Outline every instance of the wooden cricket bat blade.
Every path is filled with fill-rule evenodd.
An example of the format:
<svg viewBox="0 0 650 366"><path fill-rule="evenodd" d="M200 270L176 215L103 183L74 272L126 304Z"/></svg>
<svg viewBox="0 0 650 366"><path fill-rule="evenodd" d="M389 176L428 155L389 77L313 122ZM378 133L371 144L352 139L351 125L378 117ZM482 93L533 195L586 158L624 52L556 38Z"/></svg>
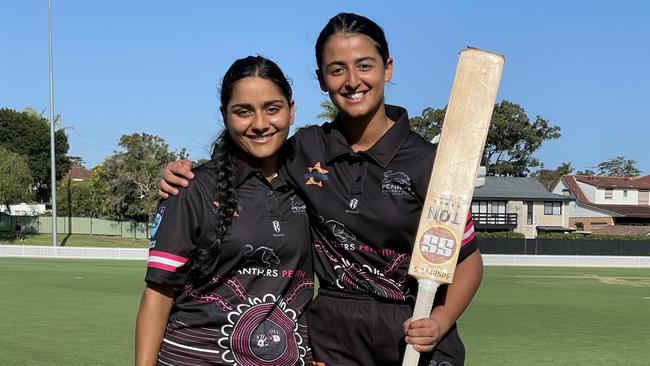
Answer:
<svg viewBox="0 0 650 366"><path fill-rule="evenodd" d="M452 283L462 241L478 169L486 139L504 62L503 56L475 48L468 48L461 51L443 125L440 139L414 245L408 274L418 279L418 293L413 318L415 320L429 316L437 287L441 284ZM419 354L412 346L407 346L403 366L417 366Z"/></svg>

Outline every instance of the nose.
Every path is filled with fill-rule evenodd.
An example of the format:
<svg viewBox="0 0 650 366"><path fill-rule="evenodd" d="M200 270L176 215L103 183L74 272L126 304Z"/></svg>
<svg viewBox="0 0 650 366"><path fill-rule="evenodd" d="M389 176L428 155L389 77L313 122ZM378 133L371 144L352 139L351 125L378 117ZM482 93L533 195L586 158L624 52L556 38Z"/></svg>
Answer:
<svg viewBox="0 0 650 366"><path fill-rule="evenodd" d="M349 68L347 72L346 85L345 83L346 88L351 89L349 90L354 90L359 86L360 82L357 72L354 68Z"/></svg>
<svg viewBox="0 0 650 366"><path fill-rule="evenodd" d="M258 135L264 134L265 132L269 130L270 125L268 119L269 118L262 113L258 113L260 114L257 114L252 123L251 128L253 132L254 133Z"/></svg>

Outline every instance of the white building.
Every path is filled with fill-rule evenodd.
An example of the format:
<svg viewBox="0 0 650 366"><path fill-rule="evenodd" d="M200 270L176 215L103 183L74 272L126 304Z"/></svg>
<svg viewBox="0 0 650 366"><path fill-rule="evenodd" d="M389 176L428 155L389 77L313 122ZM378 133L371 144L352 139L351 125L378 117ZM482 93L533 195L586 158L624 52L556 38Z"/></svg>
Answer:
<svg viewBox="0 0 650 366"><path fill-rule="evenodd" d="M8 209L6 205L0 205L0 212L8 214L12 216L35 216L40 215L46 213L46 209L45 204L36 203L32 204L22 203L11 205L10 204Z"/></svg>
<svg viewBox="0 0 650 366"><path fill-rule="evenodd" d="M638 178L624 177L608 177L576 175L564 175L555 187L552 192L574 198L576 200L569 204L569 225L580 231L590 232L612 225L650 225L650 204L649 200L650 184L650 176Z"/></svg>

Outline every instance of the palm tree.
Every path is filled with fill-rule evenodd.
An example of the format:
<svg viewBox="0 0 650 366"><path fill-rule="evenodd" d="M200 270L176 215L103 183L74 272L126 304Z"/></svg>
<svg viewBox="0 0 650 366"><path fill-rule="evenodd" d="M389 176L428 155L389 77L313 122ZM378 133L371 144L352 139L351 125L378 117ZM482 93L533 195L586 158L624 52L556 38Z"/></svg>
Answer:
<svg viewBox="0 0 650 366"><path fill-rule="evenodd" d="M335 119L338 113L338 109L332 102L328 100L324 100L320 105L322 109L322 113L319 114L315 117L318 119L327 121L331 121Z"/></svg>

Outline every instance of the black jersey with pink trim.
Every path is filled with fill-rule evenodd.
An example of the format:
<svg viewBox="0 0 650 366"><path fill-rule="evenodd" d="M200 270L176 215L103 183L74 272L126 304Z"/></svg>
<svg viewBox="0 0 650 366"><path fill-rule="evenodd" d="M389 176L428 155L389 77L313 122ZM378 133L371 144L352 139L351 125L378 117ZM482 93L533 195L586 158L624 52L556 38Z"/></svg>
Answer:
<svg viewBox="0 0 650 366"><path fill-rule="evenodd" d="M303 311L313 296L313 269L308 222L305 205L293 188L281 174L268 182L260 172L239 159L237 166L237 211L220 247L215 273L205 285L195 287L185 279L195 248L208 246L215 240L219 203L215 201L216 179L214 162L209 162L195 169L195 177L186 189L181 188L178 196L162 201L157 210L151 241L146 279L148 283L167 284L177 287L172 309L159 355L158 365L240 365L263 366L311 364L311 354Z"/></svg>
<svg viewBox="0 0 650 366"><path fill-rule="evenodd" d="M313 245L315 253L315 268L321 287L333 290L370 294L378 298L400 301L413 300L417 283L407 275L410 258L437 147L410 130L406 109L386 105L387 116L396 123L367 151L354 152L343 135L340 120L299 130L290 141L289 157L286 166L290 179L302 191L311 215ZM468 220L459 255L459 263L477 249L471 217L468 213Z"/></svg>

